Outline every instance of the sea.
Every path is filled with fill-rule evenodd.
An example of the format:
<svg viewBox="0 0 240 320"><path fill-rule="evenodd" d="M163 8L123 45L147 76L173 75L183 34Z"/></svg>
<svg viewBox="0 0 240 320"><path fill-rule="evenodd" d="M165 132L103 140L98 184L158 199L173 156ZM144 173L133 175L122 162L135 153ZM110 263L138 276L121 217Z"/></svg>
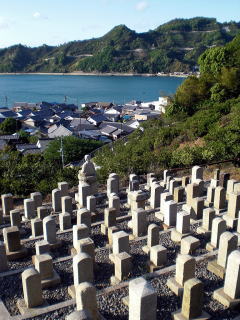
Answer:
<svg viewBox="0 0 240 320"><path fill-rule="evenodd" d="M157 100L159 96L170 95L174 94L177 88L185 78L175 77L154 77L132 76L115 76L67 75L0 75L0 107L12 107L14 102L33 102L35 103L44 101L61 103L65 102L80 105L87 102L112 102L118 104L123 104L135 100L146 102Z"/></svg>

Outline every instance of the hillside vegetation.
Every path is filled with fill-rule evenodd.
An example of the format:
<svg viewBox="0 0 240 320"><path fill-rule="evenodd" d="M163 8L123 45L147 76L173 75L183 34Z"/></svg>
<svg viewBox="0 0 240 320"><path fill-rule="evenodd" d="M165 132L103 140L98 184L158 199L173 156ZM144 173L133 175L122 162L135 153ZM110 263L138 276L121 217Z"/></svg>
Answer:
<svg viewBox="0 0 240 320"><path fill-rule="evenodd" d="M173 101L166 114L161 120L154 120L143 123L140 129L131 134L127 142L116 142L113 151L106 147L103 151L97 154L94 160L100 166L99 177L104 178L111 172L116 172L124 176L130 173L143 174L149 172L156 172L164 168L181 168L193 165L238 158L240 154L240 35L223 47L217 47L209 49L200 56L199 61L201 76L198 78L194 76L187 78L178 89L174 97Z"/></svg>
<svg viewBox="0 0 240 320"><path fill-rule="evenodd" d="M16 45L5 49L0 50L0 72L70 72L74 71L93 72L119 72L142 73L173 72L185 72L194 71L196 66L198 57L208 48L214 46L223 46L234 38L240 30L240 23L232 22L222 24L218 22L213 18L207 18L199 17L190 19L176 19L160 26L154 30L143 33L137 33L123 25L117 26L101 38L70 42L56 47L44 45L37 48L31 48L20 45Z"/></svg>

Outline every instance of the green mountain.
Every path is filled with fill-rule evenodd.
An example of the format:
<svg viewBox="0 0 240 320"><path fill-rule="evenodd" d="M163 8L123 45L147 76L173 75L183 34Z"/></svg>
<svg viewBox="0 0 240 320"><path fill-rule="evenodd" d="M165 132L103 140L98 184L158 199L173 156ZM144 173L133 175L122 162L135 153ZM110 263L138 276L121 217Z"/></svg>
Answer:
<svg viewBox="0 0 240 320"><path fill-rule="evenodd" d="M195 70L198 58L207 48L215 46L223 46L234 38L240 30L240 23L235 22L223 23L219 23L215 18L208 18L199 17L190 19L176 19L164 24L153 30L143 33L137 33L123 25L116 26L110 31L102 37L88 40L70 42L56 47L44 45L36 48L30 48L19 44L5 49L0 50L0 72L71 72L75 71L94 72L119 72L142 73L173 72L187 72Z"/></svg>
<svg viewBox="0 0 240 320"><path fill-rule="evenodd" d="M216 47L206 50L199 58L200 69L201 73L200 77L192 76L187 78L179 87L165 115L160 120L152 120L144 122L141 127L128 137L128 141L116 141L111 151L107 145L95 156L94 161L100 166L99 177L104 180L110 172L115 172L124 177L131 173L142 174L149 172L159 172L166 168L183 168L198 164L207 164L213 162L236 159L236 163L239 167L240 151L240 34L229 43L222 47Z"/></svg>

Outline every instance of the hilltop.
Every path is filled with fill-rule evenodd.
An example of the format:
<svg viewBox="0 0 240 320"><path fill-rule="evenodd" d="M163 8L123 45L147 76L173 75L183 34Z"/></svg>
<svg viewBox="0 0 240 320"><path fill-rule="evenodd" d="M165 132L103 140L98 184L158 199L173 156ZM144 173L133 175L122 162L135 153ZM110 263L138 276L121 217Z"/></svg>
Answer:
<svg viewBox="0 0 240 320"><path fill-rule="evenodd" d="M195 71L198 57L208 48L216 46L222 46L231 41L237 34L240 30L240 22L233 22L219 23L216 19L212 18L197 17L190 19L176 19L164 24L153 30L142 33L138 33L130 29L124 25L120 25L115 27L102 37L98 38L81 41L74 41L58 46L49 46L45 45L34 48L27 47L20 44L4 49L0 49L0 72L72 72L76 71L91 72L116 72L145 73L172 72L186 72Z"/></svg>

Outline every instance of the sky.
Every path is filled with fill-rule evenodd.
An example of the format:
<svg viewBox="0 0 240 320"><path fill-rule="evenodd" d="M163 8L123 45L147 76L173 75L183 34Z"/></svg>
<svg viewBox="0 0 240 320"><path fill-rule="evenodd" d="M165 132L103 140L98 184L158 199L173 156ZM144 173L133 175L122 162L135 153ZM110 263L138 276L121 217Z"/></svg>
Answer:
<svg viewBox="0 0 240 320"><path fill-rule="evenodd" d="M240 20L240 0L130 0L0 0L0 48L7 47L19 43L32 47L44 44L53 45L57 45L74 40L81 40L99 37L111 30L116 25L123 24L138 32L145 32L173 19L178 18L190 18L198 16L215 17L220 22Z"/></svg>

